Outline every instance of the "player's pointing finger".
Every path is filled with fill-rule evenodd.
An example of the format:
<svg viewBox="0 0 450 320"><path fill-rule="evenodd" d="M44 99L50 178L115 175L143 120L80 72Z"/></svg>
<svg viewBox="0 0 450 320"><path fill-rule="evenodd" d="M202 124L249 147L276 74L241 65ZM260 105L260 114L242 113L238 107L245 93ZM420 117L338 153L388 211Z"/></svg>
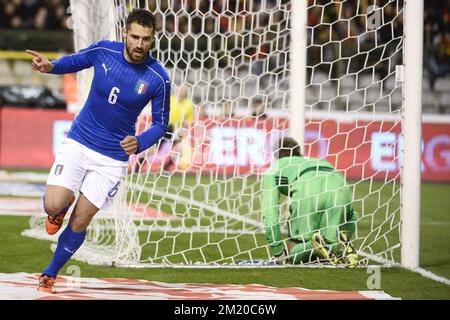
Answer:
<svg viewBox="0 0 450 320"><path fill-rule="evenodd" d="M36 57L41 58L42 56L42 55L35 51L31 50L26 50L27 53Z"/></svg>

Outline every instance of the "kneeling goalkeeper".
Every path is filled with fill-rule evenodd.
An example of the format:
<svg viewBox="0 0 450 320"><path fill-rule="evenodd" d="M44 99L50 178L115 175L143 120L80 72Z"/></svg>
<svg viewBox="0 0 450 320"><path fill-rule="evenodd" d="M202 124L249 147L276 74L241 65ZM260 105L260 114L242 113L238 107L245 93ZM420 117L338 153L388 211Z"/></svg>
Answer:
<svg viewBox="0 0 450 320"><path fill-rule="evenodd" d="M278 159L269 170L264 173L263 180L263 217L267 241L275 258L281 260L287 256L291 263L297 264L311 262L318 258L322 262L327 262L333 264L344 264L349 267L355 267L358 259L356 252L349 240L354 232L358 215L352 205L352 194L341 173L336 170L329 162L315 158L306 158L301 155L300 146L294 139L285 137L279 140L277 153ZM291 197L290 213L287 223L289 236L286 242L283 241L280 227L279 214L279 202L280 194Z"/></svg>

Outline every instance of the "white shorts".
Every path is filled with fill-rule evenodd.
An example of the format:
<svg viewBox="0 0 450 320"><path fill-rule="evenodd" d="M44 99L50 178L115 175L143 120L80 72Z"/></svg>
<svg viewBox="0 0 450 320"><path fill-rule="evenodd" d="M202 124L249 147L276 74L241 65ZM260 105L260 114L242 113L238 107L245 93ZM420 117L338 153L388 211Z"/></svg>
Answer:
<svg viewBox="0 0 450 320"><path fill-rule="evenodd" d="M127 162L119 161L106 156L92 150L72 139L67 138L63 141L47 180L47 185L53 185L62 186L71 190L75 193L79 191L93 204L100 209L104 209L117 193L120 183L126 173L127 167Z"/></svg>

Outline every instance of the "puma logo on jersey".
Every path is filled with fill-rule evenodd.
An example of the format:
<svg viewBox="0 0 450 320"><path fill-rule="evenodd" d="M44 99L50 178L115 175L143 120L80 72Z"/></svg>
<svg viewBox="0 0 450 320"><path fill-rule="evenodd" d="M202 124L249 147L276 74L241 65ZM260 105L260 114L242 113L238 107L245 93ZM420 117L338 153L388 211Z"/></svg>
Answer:
<svg viewBox="0 0 450 320"><path fill-rule="evenodd" d="M102 63L102 67L104 68L105 74L106 75L108 70L111 70L111 68L107 68L105 64L106 63Z"/></svg>

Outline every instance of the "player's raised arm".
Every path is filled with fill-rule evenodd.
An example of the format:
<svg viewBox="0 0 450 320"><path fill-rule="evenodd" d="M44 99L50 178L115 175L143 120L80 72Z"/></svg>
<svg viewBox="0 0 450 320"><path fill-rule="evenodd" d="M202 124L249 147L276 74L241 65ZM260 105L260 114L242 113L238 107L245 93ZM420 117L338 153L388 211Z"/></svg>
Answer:
<svg viewBox="0 0 450 320"><path fill-rule="evenodd" d="M39 53L35 51L31 50L26 50L26 52L33 56L32 62L32 66L34 70L39 71L44 73L61 74L75 73L81 70L89 68L93 66L93 61L96 50L101 46L100 42L96 42L87 48L81 50L73 54L67 55L60 58L56 60L49 61L46 57Z"/></svg>
<svg viewBox="0 0 450 320"><path fill-rule="evenodd" d="M47 73L52 71L54 67L52 63L43 55L35 51L31 50L26 50L27 53L33 56L32 61L32 68L37 71L44 73Z"/></svg>

